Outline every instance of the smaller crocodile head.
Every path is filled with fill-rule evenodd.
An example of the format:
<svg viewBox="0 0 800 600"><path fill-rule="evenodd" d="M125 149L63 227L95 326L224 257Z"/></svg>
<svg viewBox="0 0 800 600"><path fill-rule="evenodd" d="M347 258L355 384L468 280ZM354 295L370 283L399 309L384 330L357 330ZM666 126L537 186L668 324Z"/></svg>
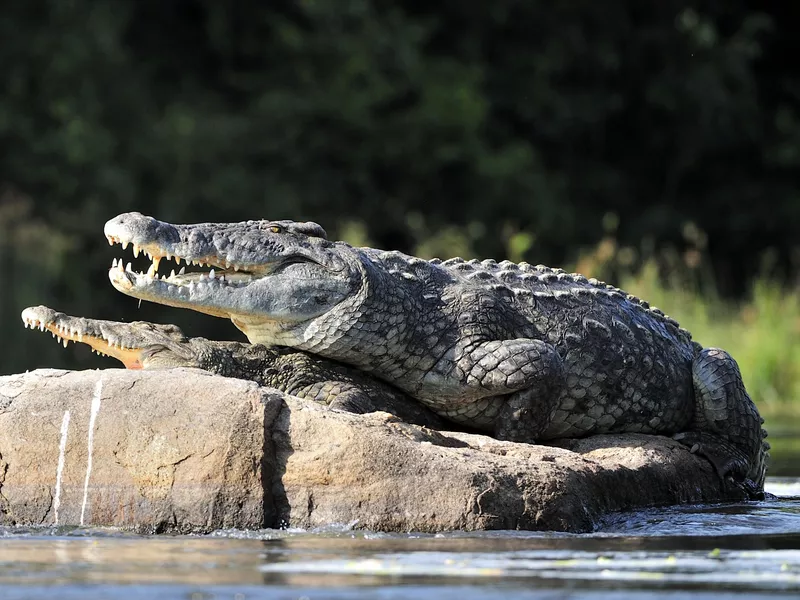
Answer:
<svg viewBox="0 0 800 600"><path fill-rule="evenodd" d="M105 224L104 232L110 244L132 245L134 257L143 251L153 262L146 272L134 271L130 262L126 267L115 259L109 272L111 282L117 290L137 298L231 319L254 342L281 343L281 334L294 336L293 329L307 327L310 321L326 313L353 294L362 281L356 254L337 250L342 244L328 241L325 230L316 223L306 222L260 220L235 223L206 223L186 225L173 225L136 212L119 215ZM179 272L164 276L158 274L159 263L164 258L187 263ZM208 270L187 272L185 266L193 266Z"/></svg>
<svg viewBox="0 0 800 600"><path fill-rule="evenodd" d="M69 316L44 306L26 308L21 315L25 326L51 332L66 347L70 341L87 344L98 354L110 356L122 362L127 369L168 368L178 366L194 366L194 358L188 345L186 335L175 325L163 325L140 321L124 323Z"/></svg>

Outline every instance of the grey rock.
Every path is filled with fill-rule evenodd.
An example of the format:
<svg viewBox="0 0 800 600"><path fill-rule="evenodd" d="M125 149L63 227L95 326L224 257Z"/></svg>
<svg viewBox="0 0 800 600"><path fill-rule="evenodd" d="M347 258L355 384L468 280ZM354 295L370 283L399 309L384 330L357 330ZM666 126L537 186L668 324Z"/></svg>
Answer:
<svg viewBox="0 0 800 600"><path fill-rule="evenodd" d="M216 376L200 370L180 368L161 371L104 370L78 372L43 370L0 378L0 394L12 398L10 409L0 415L0 525L53 525L72 525L113 526L143 532L207 532L222 528L253 529L284 526L307 528L338 524L379 531L428 531L496 529L537 529L589 532L601 516L613 511L668 504L743 499L742 489L719 478L710 463L669 438L635 434L605 435L562 442L570 448L500 441L482 435L436 431L402 421L384 411L360 415L331 409L246 381ZM61 429L69 412L65 440Z"/></svg>

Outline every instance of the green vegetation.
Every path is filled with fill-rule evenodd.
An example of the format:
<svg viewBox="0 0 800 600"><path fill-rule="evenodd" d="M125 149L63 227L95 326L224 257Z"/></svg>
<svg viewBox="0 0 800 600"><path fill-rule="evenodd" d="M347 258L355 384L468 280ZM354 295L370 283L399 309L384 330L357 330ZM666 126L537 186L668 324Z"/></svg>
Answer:
<svg viewBox="0 0 800 600"><path fill-rule="evenodd" d="M175 222L230 221L264 217L317 220L335 237L428 256L481 256L569 267L623 286L670 312L703 343L723 346L737 357L753 394L768 411L787 402L800 403L796 288L800 266L800 97L797 66L800 38L788 3L635 2L630 0L555 2L507 0L452 2L320 0L221 3L216 0L145 1L141 0L34 0L8 3L0 15L0 256L0 374L42 366L86 368L103 364L80 349L65 351L20 327L19 313L26 305L45 303L66 312L116 320L142 319L174 322L190 334L224 339L238 336L229 322L122 298L109 287L105 270L116 255L102 240L102 223L120 212L136 210Z"/></svg>

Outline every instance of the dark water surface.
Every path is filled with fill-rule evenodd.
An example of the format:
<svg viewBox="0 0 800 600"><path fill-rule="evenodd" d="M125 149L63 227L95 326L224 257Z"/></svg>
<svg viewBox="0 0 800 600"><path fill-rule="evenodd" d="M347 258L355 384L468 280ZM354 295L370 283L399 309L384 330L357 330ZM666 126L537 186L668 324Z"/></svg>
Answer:
<svg viewBox="0 0 800 600"><path fill-rule="evenodd" d="M109 598L161 598L194 600L263 598L418 598L467 600L473 598L733 598L800 597L800 477L780 478L769 478L768 490L779 496L774 500L738 504L679 507L614 515L599 525L595 533L582 535L524 532L453 533L433 535L367 533L339 526L320 531L224 531L208 536L137 536L104 529L0 529L0 595L1 599L42 598L86 599Z"/></svg>

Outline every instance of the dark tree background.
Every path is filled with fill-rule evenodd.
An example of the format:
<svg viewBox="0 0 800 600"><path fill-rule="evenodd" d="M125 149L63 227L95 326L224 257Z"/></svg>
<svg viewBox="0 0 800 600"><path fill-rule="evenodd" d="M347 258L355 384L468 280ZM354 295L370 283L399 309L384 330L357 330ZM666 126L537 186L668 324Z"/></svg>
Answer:
<svg viewBox="0 0 800 600"><path fill-rule="evenodd" d="M42 303L73 314L127 320L139 318L175 322L193 336L238 337L231 324L194 314L136 302L113 291L105 272L119 250L109 249L102 235L103 222L120 212L136 210L175 222L224 221L267 217L317 220L336 236L351 236L378 246L435 254L461 253L564 265L598 243L612 221L620 244L656 248L688 244L686 231L703 231L717 286L727 296L743 294L768 250L777 276L790 281L800 259L800 78L797 3L630 1L446 0L286 0L223 2L216 0L32 0L4 3L0 23L0 373L42 366L90 366L89 352L66 352L21 328L18 312L27 305Z"/></svg>

